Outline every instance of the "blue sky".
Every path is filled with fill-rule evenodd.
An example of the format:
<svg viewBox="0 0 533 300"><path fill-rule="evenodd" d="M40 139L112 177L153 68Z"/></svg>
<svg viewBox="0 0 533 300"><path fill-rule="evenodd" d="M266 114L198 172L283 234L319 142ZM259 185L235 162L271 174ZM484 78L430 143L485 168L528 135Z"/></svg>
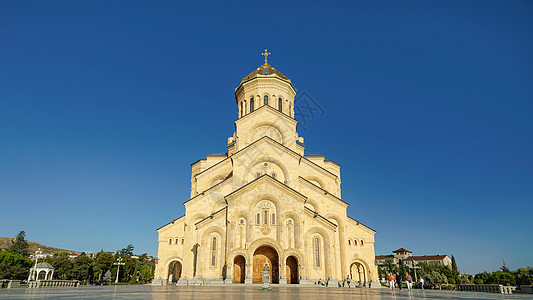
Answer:
<svg viewBox="0 0 533 300"><path fill-rule="evenodd" d="M224 3L112 1L3 1L0 8L0 236L12 236L25 229L29 240L52 246L76 250L117 250L132 242L139 253L157 254L157 235L155 229L182 215L190 192L190 163L211 152L224 152L227 138L232 135L237 114L233 91L241 79L264 62L261 52L267 47L272 54L268 61L291 79L299 92L307 92L326 113L307 120L307 127L298 131L305 139L307 152L321 152L342 165L342 197L349 203L348 214L376 230L376 254L386 254L403 246L416 254L454 254L462 271L473 273L499 269L503 258L510 269L533 265L532 215L533 181L533 104L533 3L529 1L444 1L258 2Z"/></svg>

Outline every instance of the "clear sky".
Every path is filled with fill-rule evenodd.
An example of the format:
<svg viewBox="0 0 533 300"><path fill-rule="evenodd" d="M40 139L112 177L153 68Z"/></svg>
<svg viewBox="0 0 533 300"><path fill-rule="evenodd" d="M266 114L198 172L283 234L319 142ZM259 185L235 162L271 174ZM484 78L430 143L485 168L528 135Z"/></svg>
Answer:
<svg viewBox="0 0 533 300"><path fill-rule="evenodd" d="M375 254L387 254L403 246L416 254L454 254L461 269L469 273L498 270L504 259L510 269L533 265L533 117L533 1L394 1L306 2L244 1L239 3L186 1L1 1L0 6L0 236L12 236L25 229L29 240L70 250L117 250L132 242L138 253L157 254L157 228L184 214L183 202L190 198L190 164L209 153L226 151L226 139L233 134L237 110L233 93L240 80L264 62L260 54L266 47L272 53L268 62L290 78L299 92L307 92L325 112L306 119L307 126L298 130L305 139L307 152L321 152L341 165L342 198L349 203L348 214L376 230Z"/></svg>

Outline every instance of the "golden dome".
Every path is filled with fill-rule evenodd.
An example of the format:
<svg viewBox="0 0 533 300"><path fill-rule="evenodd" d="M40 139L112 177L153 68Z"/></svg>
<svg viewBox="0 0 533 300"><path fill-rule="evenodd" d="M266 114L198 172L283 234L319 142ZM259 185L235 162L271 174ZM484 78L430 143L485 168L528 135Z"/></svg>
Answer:
<svg viewBox="0 0 533 300"><path fill-rule="evenodd" d="M290 79L286 76L267 63L265 63L252 72L247 76L242 79L239 85L239 86L248 81L258 77L275 77L285 81L289 83L291 83Z"/></svg>

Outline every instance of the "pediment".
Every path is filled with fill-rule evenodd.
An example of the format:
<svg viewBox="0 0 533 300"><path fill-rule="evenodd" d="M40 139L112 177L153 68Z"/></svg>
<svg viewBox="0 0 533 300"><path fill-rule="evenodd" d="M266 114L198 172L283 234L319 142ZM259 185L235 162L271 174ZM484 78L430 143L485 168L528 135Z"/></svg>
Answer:
<svg viewBox="0 0 533 300"><path fill-rule="evenodd" d="M307 201L307 197L295 190L281 182L275 179L268 175L264 175L260 177L225 196L225 198L229 204L235 198L245 197L248 193L257 192L258 190L272 193L274 189L278 193L287 194L292 198L304 203Z"/></svg>
<svg viewBox="0 0 533 300"><path fill-rule="evenodd" d="M334 180L338 178L336 175L322 167L311 161L305 158L301 155L287 147L276 141L266 136L265 136L232 155L231 158L237 158L244 155L248 156L252 156L261 155L266 152L273 153L270 155L278 157L282 154L287 154L295 159L299 160L299 164L305 164L310 167L318 171L321 175L325 175Z"/></svg>
<svg viewBox="0 0 533 300"><path fill-rule="evenodd" d="M236 129L236 133L239 138L239 144L243 147L252 143L265 136L267 136L281 144L291 148L295 143L296 127L297 121L283 113L267 105L259 108L253 112L235 121Z"/></svg>

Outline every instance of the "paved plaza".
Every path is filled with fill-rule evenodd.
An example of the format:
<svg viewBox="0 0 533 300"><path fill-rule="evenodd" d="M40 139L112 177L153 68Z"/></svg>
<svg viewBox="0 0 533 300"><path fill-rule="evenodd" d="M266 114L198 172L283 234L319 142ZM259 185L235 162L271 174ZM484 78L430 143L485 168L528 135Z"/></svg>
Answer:
<svg viewBox="0 0 533 300"><path fill-rule="evenodd" d="M156 300L163 299L273 299L300 299L304 300L317 299L328 299L332 300L343 299L364 299L368 300L387 299L533 299L533 295L517 294L512 295L450 291L416 290L409 292L405 290L392 292L387 288L379 289L355 288L350 289L344 288L305 287L299 286L273 286L272 291L261 291L261 285L242 285L217 287L193 286L167 286L153 287L149 285L130 285L128 286L89 286L76 288L10 289L0 290L0 299L152 299Z"/></svg>

